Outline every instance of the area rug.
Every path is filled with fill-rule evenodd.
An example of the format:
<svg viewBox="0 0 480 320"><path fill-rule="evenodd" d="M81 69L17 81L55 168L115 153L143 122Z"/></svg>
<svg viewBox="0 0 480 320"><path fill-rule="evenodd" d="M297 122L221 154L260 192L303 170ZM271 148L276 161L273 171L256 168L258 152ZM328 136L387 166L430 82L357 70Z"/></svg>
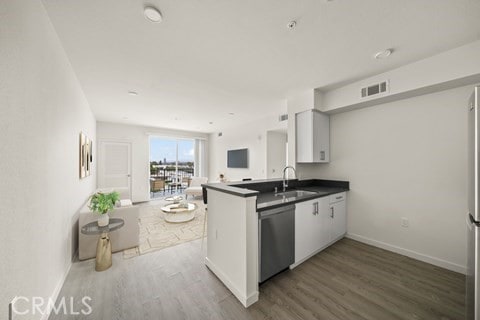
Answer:
<svg viewBox="0 0 480 320"><path fill-rule="evenodd" d="M139 246L135 248L124 250L123 255L124 259L127 259L180 244L202 238L205 218L205 206L202 200L188 201L197 204L195 212L195 218L191 221L180 223L170 223L165 221L163 212L160 208L172 202L161 200L140 206L139 217L140 235Z"/></svg>

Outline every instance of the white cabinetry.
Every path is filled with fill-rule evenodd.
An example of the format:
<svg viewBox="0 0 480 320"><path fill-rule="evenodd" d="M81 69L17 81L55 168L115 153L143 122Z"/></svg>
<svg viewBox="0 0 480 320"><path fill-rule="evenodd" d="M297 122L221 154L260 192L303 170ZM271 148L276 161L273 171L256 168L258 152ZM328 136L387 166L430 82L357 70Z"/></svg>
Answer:
<svg viewBox="0 0 480 320"><path fill-rule="evenodd" d="M345 192L297 203L295 211L295 263L290 267L293 268L344 236L346 232L346 193Z"/></svg>
<svg viewBox="0 0 480 320"><path fill-rule="evenodd" d="M343 193L335 194L330 196L330 203L329 208L330 210L329 215L331 224L330 231L330 242L335 241L343 237L346 233L347 224L346 217L346 203L345 199L347 194L344 191Z"/></svg>
<svg viewBox="0 0 480 320"><path fill-rule="evenodd" d="M329 162L330 156L330 120L328 115L317 110L308 110L296 114L296 162L301 163L325 163Z"/></svg>
<svg viewBox="0 0 480 320"><path fill-rule="evenodd" d="M295 213L295 264L301 263L327 245L330 240L328 226L330 218L328 214L329 210L329 203L328 198L319 198L313 200L297 203Z"/></svg>

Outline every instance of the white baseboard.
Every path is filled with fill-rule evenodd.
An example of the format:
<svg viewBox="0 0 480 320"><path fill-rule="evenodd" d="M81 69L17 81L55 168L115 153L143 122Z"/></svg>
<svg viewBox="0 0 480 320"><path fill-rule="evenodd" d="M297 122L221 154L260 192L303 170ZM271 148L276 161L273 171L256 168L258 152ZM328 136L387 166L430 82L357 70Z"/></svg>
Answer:
<svg viewBox="0 0 480 320"><path fill-rule="evenodd" d="M365 237L357 234L347 233L346 237L354 240L374 246L383 249L407 256L411 258L431 264L440 267L459 273L466 274L466 266L464 266L434 257L393 245L380 241Z"/></svg>
<svg viewBox="0 0 480 320"><path fill-rule="evenodd" d="M258 301L259 295L258 291L251 293L248 297L241 292L219 268L210 260L206 256L205 260L205 264L223 283L232 293L246 308Z"/></svg>
<svg viewBox="0 0 480 320"><path fill-rule="evenodd" d="M60 280L57 284L51 296L51 301L56 302L58 298L60 292L63 286L71 268L72 264L71 260L66 271ZM51 312L54 305L49 305L50 308L42 315L41 320L48 320L49 317Z"/></svg>
<svg viewBox="0 0 480 320"><path fill-rule="evenodd" d="M338 237L330 242L326 245L317 250L311 254L293 264L289 266L289 269L293 269L299 265L306 261L317 254L341 239L346 235L342 235Z"/></svg>
<svg viewBox="0 0 480 320"><path fill-rule="evenodd" d="M247 297L246 301L247 302L243 305L248 308L249 306L253 304L259 300L259 292L257 291L255 292L254 292Z"/></svg>

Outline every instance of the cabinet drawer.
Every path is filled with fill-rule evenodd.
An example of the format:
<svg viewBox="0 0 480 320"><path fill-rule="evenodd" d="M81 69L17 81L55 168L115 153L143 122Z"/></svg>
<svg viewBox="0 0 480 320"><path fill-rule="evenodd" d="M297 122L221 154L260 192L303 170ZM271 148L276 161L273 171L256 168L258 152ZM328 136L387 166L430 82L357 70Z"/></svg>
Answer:
<svg viewBox="0 0 480 320"><path fill-rule="evenodd" d="M341 192L343 193L332 194L334 195L329 196L329 202L330 204L342 201L344 201L346 197L346 192Z"/></svg>

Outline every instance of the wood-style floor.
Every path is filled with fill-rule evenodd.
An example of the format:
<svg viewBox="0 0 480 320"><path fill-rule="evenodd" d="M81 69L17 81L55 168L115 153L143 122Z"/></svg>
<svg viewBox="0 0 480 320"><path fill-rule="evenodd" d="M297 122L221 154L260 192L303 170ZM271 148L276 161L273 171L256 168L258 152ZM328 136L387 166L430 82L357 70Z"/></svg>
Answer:
<svg viewBox="0 0 480 320"><path fill-rule="evenodd" d="M89 315L51 315L50 319L126 319L130 320L141 319L276 319L323 319L330 320L367 319L378 320L401 319L464 319L464 276L456 273L348 239L343 239L296 268L285 272L271 279L260 287L260 300L246 310L214 275L205 267L199 240L124 261L122 254L115 254L113 268L103 272L94 272L94 260L74 263L59 297L75 297L76 312L82 308L81 300L82 296L90 296L93 312Z"/></svg>

